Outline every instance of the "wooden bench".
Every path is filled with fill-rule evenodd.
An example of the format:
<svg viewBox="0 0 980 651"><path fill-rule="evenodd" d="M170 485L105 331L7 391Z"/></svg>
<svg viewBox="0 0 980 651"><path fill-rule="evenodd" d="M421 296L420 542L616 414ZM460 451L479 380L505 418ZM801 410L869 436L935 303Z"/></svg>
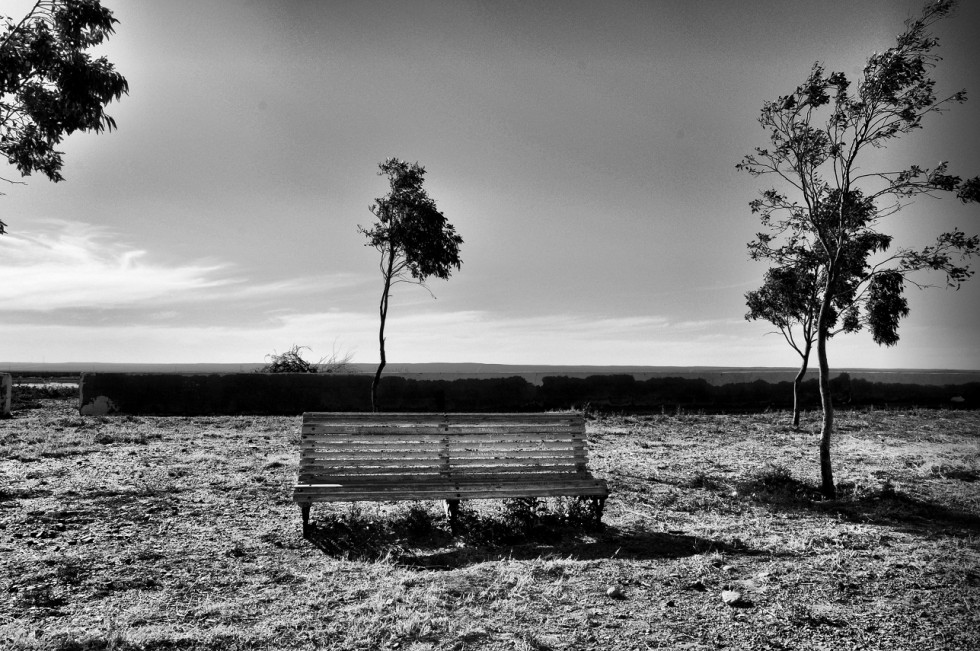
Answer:
<svg viewBox="0 0 980 651"><path fill-rule="evenodd" d="M301 507L304 531L308 531L310 510L312 502L359 501L446 500L446 513L454 527L460 499L577 496L590 499L596 518L601 518L602 508L609 492L605 481L592 477L588 471L584 416L580 413L474 414L345 413L308 412L303 415L298 476L292 499Z"/></svg>

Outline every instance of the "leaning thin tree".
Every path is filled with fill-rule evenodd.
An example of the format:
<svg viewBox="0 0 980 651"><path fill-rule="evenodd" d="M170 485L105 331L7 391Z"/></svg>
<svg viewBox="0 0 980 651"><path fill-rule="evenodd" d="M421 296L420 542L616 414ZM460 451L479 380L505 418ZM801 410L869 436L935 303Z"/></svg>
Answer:
<svg viewBox="0 0 980 651"><path fill-rule="evenodd" d="M800 366L793 382L793 406L792 419L793 427L799 427L802 407L800 394L802 383L808 369L811 352L817 336L816 324L819 310L821 279L821 267L816 264L803 264L808 258L801 254L799 268L790 266L772 268L767 271L761 288L745 293L746 303L749 309L745 316L747 320L764 320L774 325L787 343L800 357ZM855 327L850 319L845 319L845 329ZM833 321L837 321L837 315L833 314Z"/></svg>
<svg viewBox="0 0 980 651"><path fill-rule="evenodd" d="M822 302L822 289L827 280L820 256L814 254L808 245L799 242L792 246L784 246L780 254L781 264L767 270L762 287L744 294L749 311L744 317L748 320L765 320L775 325L784 339L800 358L801 364L793 382L793 427L799 427L801 411L800 390L818 334L817 326ZM857 294L860 282L850 282L835 293L835 297L824 320L828 340L836 334L858 332L863 326L860 309L864 296ZM859 248L840 262L859 265L840 274L855 280L860 279L865 269L865 257ZM751 242L749 248L756 260L766 258L765 252L758 252L758 242Z"/></svg>
<svg viewBox="0 0 980 651"><path fill-rule="evenodd" d="M372 382L371 393L372 410L377 412L377 390L386 361L385 342L385 328L392 286L402 281L425 286L425 281L432 276L443 279L449 279L453 268L460 269L459 247L464 242L423 188L425 169L417 163L411 164L396 158L390 158L379 165L379 175L388 175L391 191L368 208L377 219L370 229L358 226L358 230L368 238L368 244L380 252L379 266L383 279L383 289L379 306L380 324L379 334L380 362Z"/></svg>
<svg viewBox="0 0 980 651"><path fill-rule="evenodd" d="M116 128L115 120L104 112L105 105L128 92L128 82L104 56L94 59L85 51L104 42L113 32L116 19L98 0L38 0L26 16L16 23L7 17L0 33L0 153L23 177L39 171L55 182L62 180L63 152L56 150L63 138L77 131L101 131ZM5 224L0 220L0 234L4 233Z"/></svg>
<svg viewBox="0 0 980 651"><path fill-rule="evenodd" d="M894 345L898 340L898 323L909 311L903 293L906 282L922 287L909 276L920 270L944 271L948 286L957 287L973 274L963 260L980 251L980 238L955 230L939 235L935 243L918 249L902 248L889 254L893 237L878 230L884 219L902 209L912 197L952 191L964 202L980 201L980 176L967 180L948 174L946 162L930 170L913 164L902 170L862 171L860 166L869 150L885 147L890 141L919 129L925 116L966 100L965 90L939 100L935 93L935 81L929 74L940 59L934 52L939 42L928 30L954 10L954 0L927 3L918 19L908 21L895 46L870 57L854 90L842 72L828 74L816 63L805 82L789 94L764 104L759 122L768 133L772 145L745 157L737 167L756 177L773 173L785 183L784 189L770 188L750 205L765 229L749 245L752 258L771 262L774 268L804 270L815 263L820 270L816 338L822 411L820 459L822 493L828 498L836 497L830 451L834 422L827 351L837 305L846 302L860 310L860 323L870 328L876 344Z"/></svg>

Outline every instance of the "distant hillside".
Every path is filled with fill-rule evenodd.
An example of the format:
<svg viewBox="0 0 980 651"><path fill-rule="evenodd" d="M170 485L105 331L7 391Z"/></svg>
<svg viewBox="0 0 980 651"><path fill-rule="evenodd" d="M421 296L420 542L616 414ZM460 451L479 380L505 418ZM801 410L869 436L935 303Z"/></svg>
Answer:
<svg viewBox="0 0 980 651"><path fill-rule="evenodd" d="M797 368L685 367L643 366L533 365L515 365L464 363L421 363L417 364L389 364L384 375L420 379L493 378L519 376L536 385L540 385L544 377L557 376L580 378L597 375L630 375L641 381L655 378L676 377L687 379L702 379L715 386L763 380L772 383L793 380ZM262 363L222 364L210 363L190 364L69 363L0 363L0 371L18 376L57 377L78 375L82 373L135 373L174 374L250 373L262 367ZM932 385L954 385L980 381L980 371L913 369L834 369L833 377L846 372L851 378L886 383ZM357 373L373 373L376 367L372 364L351 364ZM816 370L807 373L807 379L816 378Z"/></svg>

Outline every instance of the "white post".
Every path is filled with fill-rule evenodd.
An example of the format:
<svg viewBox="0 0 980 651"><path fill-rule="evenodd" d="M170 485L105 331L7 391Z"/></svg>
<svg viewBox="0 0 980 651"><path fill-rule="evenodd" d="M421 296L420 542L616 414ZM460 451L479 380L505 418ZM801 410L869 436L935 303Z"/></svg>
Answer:
<svg viewBox="0 0 980 651"><path fill-rule="evenodd" d="M11 416L12 379L12 374L0 374L0 417Z"/></svg>

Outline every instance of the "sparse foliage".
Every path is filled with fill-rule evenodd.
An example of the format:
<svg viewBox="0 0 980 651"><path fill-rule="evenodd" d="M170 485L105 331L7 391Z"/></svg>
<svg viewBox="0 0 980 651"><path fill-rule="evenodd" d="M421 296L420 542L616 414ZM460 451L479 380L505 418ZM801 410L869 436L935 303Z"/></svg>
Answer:
<svg viewBox="0 0 980 651"><path fill-rule="evenodd" d="M379 175L387 175L391 191L368 208L377 219L370 229L358 226L358 230L368 239L367 245L377 249L380 254L379 266L384 282L379 308L380 320L379 338L380 362L372 383L371 398L372 409L377 411L377 389L386 361L384 330L392 285L405 282L424 285L429 276L448 280L453 269L460 269L459 248L463 241L423 188L425 169L417 163L411 164L392 157L379 165Z"/></svg>
<svg viewBox="0 0 980 651"><path fill-rule="evenodd" d="M957 288L973 274L964 260L980 251L980 238L955 230L938 236L935 243L918 249L902 248L890 252L892 237L880 231L882 222L917 196L951 192L965 202L978 201L980 178L964 180L949 173L945 161L930 170L914 164L898 171L861 171L862 155L922 127L924 117L966 100L965 90L938 99L931 71L940 59L934 52L939 44L929 28L952 12L956 2L942 0L925 5L920 18L908 21L895 46L870 57L855 89L842 72L827 73L816 63L806 81L789 94L765 103L759 120L772 144L745 157L737 167L753 176L774 175L783 181L786 189L770 188L749 205L765 227L749 245L751 257L774 265L761 292L768 287L773 291L749 297L751 313L775 323L781 330L812 319L810 335L816 337L823 416L821 446L822 491L830 498L835 495L830 449L834 413L829 387L827 344L843 312L842 329L851 332L867 326L877 344L896 345L899 321L909 313L903 292L907 282L921 287L911 274L928 270L944 272L948 286ZM800 283L814 276L816 293L799 304L783 290L808 289Z"/></svg>
<svg viewBox="0 0 980 651"><path fill-rule="evenodd" d="M128 82L105 57L94 59L85 51L102 43L114 32L115 18L98 0L38 0L28 14L16 23L9 17L5 17L0 40L0 152L24 177L39 171L55 182L62 180L62 152L56 149L64 137L78 131L101 131L116 128L115 120L104 112L105 106L128 92ZM0 222L0 235L6 225Z"/></svg>

